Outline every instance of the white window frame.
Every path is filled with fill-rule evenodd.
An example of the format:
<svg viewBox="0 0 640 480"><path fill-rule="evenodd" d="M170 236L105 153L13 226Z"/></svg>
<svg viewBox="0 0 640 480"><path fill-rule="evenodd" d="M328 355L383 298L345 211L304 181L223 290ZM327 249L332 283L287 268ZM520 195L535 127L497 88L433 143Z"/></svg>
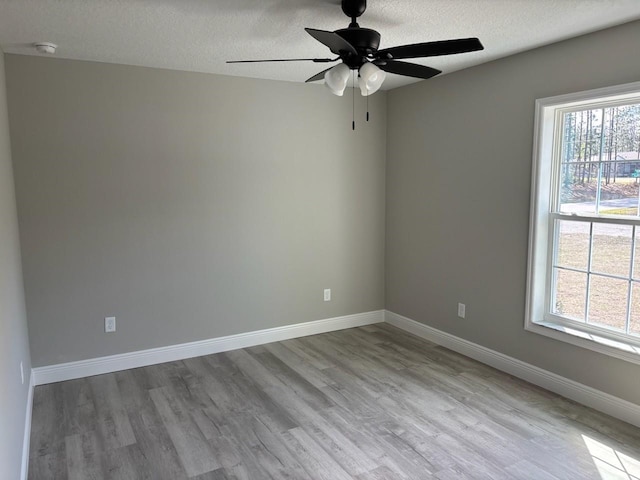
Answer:
<svg viewBox="0 0 640 480"><path fill-rule="evenodd" d="M640 365L640 339L595 325L565 320L549 311L551 290L553 231L550 223L560 215L551 213L555 192L556 176L560 170L557 166L562 146L562 117L566 112L614 106L618 104L640 103L640 81L622 85L545 98L536 100L532 172L527 288L525 318L525 330L635 363ZM633 223L635 232L640 229L640 218L624 223ZM617 219L613 217L606 223L615 223ZM566 219L571 220L572 215L567 215Z"/></svg>

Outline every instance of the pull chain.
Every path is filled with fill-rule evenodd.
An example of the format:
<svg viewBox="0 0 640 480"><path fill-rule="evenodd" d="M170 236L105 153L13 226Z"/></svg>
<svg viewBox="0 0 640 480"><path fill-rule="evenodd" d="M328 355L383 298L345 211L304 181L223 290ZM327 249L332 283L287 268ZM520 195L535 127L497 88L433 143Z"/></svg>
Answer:
<svg viewBox="0 0 640 480"><path fill-rule="evenodd" d="M366 121L369 122L369 102L368 100L369 96L369 92L367 88L366 102L366 106L367 110L366 115Z"/></svg>
<svg viewBox="0 0 640 480"><path fill-rule="evenodd" d="M353 74L352 95L352 130L355 130L355 83L356 79L355 76L355 70L353 70Z"/></svg>

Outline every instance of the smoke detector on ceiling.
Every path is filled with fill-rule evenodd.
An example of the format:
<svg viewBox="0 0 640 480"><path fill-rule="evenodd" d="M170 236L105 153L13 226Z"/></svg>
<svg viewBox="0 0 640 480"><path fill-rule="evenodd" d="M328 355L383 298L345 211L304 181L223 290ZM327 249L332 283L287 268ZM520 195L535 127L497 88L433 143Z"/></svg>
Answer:
<svg viewBox="0 0 640 480"><path fill-rule="evenodd" d="M53 43L49 42L38 42L34 44L35 49L40 53L45 54L54 54L57 48L57 45Z"/></svg>

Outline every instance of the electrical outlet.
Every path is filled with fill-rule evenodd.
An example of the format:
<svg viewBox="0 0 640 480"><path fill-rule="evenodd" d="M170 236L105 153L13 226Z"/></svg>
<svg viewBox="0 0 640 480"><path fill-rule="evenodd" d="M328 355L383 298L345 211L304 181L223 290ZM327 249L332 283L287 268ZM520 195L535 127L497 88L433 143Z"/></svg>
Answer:
<svg viewBox="0 0 640 480"><path fill-rule="evenodd" d="M20 365L21 379L23 385L25 380L24 376L24 372L23 363L21 360Z"/></svg>
<svg viewBox="0 0 640 480"><path fill-rule="evenodd" d="M331 289L324 289L324 301L326 302L331 301Z"/></svg>
<svg viewBox="0 0 640 480"><path fill-rule="evenodd" d="M463 318L465 318L466 311L466 307L465 304L461 303L458 303L458 317Z"/></svg>
<svg viewBox="0 0 640 480"><path fill-rule="evenodd" d="M104 325L106 334L107 333L111 333L116 331L116 317L105 317L104 321L105 323Z"/></svg>

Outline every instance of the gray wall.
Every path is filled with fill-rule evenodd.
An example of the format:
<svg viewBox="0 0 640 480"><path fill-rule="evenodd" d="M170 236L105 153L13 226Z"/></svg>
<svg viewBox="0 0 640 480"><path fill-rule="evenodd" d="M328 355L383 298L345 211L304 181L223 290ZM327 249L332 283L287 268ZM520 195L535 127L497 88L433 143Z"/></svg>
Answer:
<svg viewBox="0 0 640 480"><path fill-rule="evenodd" d="M0 49L0 421L0 478L10 480L20 478L20 472L27 402L31 365L27 330L19 238L8 123L5 80L4 55ZM24 362L25 382L21 383L20 362Z"/></svg>
<svg viewBox="0 0 640 480"><path fill-rule="evenodd" d="M640 23L636 22L489 63L388 93L387 222L386 251L386 308L392 311L636 403L640 404L639 366L524 331L525 294L534 110L534 99L640 80L640 63L631 52L640 44ZM466 320L456 318L458 301L467 304Z"/></svg>
<svg viewBox="0 0 640 480"><path fill-rule="evenodd" d="M257 80L76 61L8 55L6 60L10 119L31 345L35 367L181 343L383 308L384 204L386 138L386 94L371 97L372 121L351 131L351 100L330 95L322 86ZM117 316L117 333L103 333L103 317ZM332 288L333 301L323 303L323 288ZM364 100L358 99L358 118L364 118Z"/></svg>

